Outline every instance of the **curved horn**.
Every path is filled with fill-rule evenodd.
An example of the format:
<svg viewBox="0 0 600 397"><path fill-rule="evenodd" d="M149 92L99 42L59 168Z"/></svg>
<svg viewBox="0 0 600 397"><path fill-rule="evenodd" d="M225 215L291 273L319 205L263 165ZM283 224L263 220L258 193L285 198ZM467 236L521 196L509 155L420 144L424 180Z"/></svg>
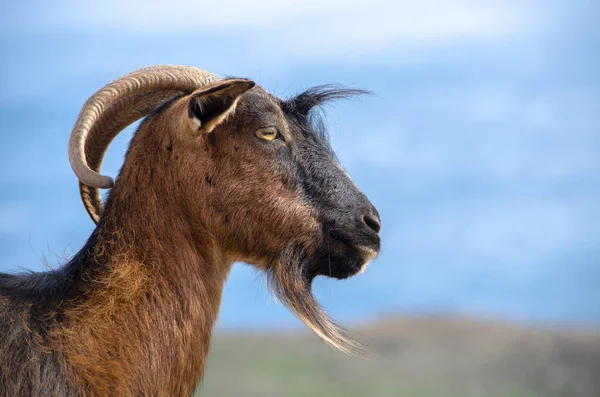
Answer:
<svg viewBox="0 0 600 397"><path fill-rule="evenodd" d="M164 65L145 68L134 71L106 85L89 98L84 105L73 128L69 143L69 158L72 168L80 182L80 193L86 209L96 223L102 210L102 202L97 188L111 188L114 184L113 179L98 173L106 150L114 137L128 125L150 113L154 107L163 101L179 93L188 93L218 79L214 74L193 67Z"/></svg>
<svg viewBox="0 0 600 397"><path fill-rule="evenodd" d="M85 152L87 164L92 171L99 172L106 152L113 139L126 127L140 118L150 113L158 104L176 95L179 91L163 90L151 94L130 96L124 97L114 103L110 108L103 112L88 133L85 145ZM99 189L85 184L80 181L79 185L80 195L85 208L92 220L97 224L103 209L103 204Z"/></svg>

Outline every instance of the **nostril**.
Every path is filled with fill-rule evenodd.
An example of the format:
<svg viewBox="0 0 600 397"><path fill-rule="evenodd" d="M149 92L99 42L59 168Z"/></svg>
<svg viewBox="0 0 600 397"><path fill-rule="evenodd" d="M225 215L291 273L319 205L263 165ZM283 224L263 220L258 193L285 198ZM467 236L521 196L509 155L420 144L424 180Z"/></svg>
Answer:
<svg viewBox="0 0 600 397"><path fill-rule="evenodd" d="M374 232L379 233L381 227L379 219L371 215L367 215L363 217L363 220L368 227L374 231Z"/></svg>

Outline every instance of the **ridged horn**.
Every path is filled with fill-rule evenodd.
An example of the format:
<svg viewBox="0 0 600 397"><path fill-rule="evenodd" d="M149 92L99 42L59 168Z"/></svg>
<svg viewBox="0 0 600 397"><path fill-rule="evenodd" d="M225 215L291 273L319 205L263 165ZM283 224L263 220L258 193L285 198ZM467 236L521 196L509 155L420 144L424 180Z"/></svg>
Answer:
<svg viewBox="0 0 600 397"><path fill-rule="evenodd" d="M69 144L69 160L72 168L79 180L81 198L88 213L94 222L98 222L102 209L102 202L98 188L110 188L115 184L111 177L99 174L100 167L108 146L118 133L135 121L149 114L158 104L180 93L189 93L219 79L213 74L194 67L163 65L140 69L130 73L106 85L90 97L83 106L71 133Z"/></svg>

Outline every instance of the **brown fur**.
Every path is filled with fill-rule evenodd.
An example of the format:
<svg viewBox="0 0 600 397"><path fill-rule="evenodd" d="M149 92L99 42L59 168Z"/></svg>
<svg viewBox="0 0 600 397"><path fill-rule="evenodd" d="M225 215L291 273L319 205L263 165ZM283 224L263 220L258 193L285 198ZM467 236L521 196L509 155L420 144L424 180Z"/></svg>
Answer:
<svg viewBox="0 0 600 397"><path fill-rule="evenodd" d="M200 379L208 350L212 326L217 316L223 286L232 262L241 260L266 265L280 253L285 243L302 237L296 233L304 227L309 235L315 231L316 224L307 207L300 205L297 197L267 173L257 173L256 155L245 148L239 138L227 137L227 126L205 138L218 140L218 157L247 157L247 162L225 170L216 169L212 159L216 154L186 127L187 98L183 98L161 114L145 122L136 135L101 222L101 244L94 253L105 267L85 298L78 297L64 312L64 321L51 332L51 348L63 351L72 379L81 379L80 387L91 396L154 394L167 396L191 394ZM258 228L242 236L236 232L257 223L256 218L272 227ZM156 147L164 148L170 139L176 150L171 154ZM142 163L153 167L139 167Z"/></svg>
<svg viewBox="0 0 600 397"><path fill-rule="evenodd" d="M148 117L142 124L132 141L122 169L109 197L95 233L82 252L86 259L73 273L73 292L49 311L20 320L20 335L27 335L38 355L52 361L67 376L70 393L56 387L55 395L102 396L117 395L189 396L201 379L213 327L219 309L222 289L233 261L249 262L268 273L273 288L282 301L327 342L346 351L353 347L337 326L331 322L312 297L309 280L299 263L306 262L322 237L315 211L290 179L291 170L274 160L275 153L268 146L258 155L253 130L275 124L289 145L295 138L278 100L256 87L237 101L236 113L228 118L221 114L213 132L198 134L198 124L190 123L189 102L195 94L182 97ZM25 387L0 379L12 391L38 390L47 380ZM18 354L7 347L0 359L17 360ZM6 310L8 299L0 294L0 312ZM43 328L28 327L32 321L41 321Z"/></svg>

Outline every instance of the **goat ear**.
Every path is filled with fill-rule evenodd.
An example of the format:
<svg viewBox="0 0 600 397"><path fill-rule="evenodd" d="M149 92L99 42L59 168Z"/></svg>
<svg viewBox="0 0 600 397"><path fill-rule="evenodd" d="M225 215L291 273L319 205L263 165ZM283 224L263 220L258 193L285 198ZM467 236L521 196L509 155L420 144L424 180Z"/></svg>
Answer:
<svg viewBox="0 0 600 397"><path fill-rule="evenodd" d="M209 133L213 131L215 127L225 120L234 110L239 97L255 85L254 81L242 79L230 79L199 89L192 94L189 101L188 112L189 120L193 129L199 133Z"/></svg>

